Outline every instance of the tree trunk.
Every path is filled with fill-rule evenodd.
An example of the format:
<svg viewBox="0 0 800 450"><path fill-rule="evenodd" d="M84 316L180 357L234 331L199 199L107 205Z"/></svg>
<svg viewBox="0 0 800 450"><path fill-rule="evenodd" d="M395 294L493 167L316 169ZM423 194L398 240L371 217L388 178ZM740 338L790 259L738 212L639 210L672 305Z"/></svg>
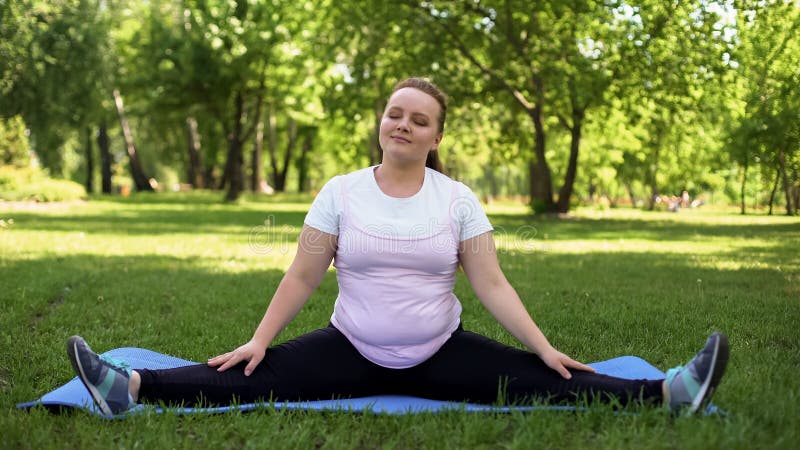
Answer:
<svg viewBox="0 0 800 450"><path fill-rule="evenodd" d="M789 180L786 169L785 153L785 149L780 149L778 156L779 165L782 176L784 189L785 193L786 203L786 214L792 216L790 215L794 215L790 185Z"/></svg>
<svg viewBox="0 0 800 450"><path fill-rule="evenodd" d="M798 174L796 169L793 169L792 173L792 177L791 188L793 193L792 197L794 198L793 202L796 214L800 208L800 183L798 183Z"/></svg>
<svg viewBox="0 0 800 450"><path fill-rule="evenodd" d="M244 188L242 143L235 137L231 136L228 140L228 154L227 152L226 174L223 178L223 182L227 183L228 189L226 193L225 200L231 202L236 201L239 197Z"/></svg>
<svg viewBox="0 0 800 450"><path fill-rule="evenodd" d="M631 202L632 207L636 208L636 198L633 191L632 183L630 181L626 181L628 182L625 182L625 187L626 189Z"/></svg>
<svg viewBox="0 0 800 450"><path fill-rule="evenodd" d="M201 147L200 138L197 129L197 122L192 116L186 119L187 127L187 149L189 158L189 162L187 168L187 174L189 183L196 189L200 189L205 187L203 176L203 169L201 159Z"/></svg>
<svg viewBox="0 0 800 450"><path fill-rule="evenodd" d="M239 196L244 189L244 185L242 140L244 113L244 99L241 91L237 91L235 99L235 113L233 126L228 134L228 152L227 157L226 172L228 184L228 189L225 200L231 202L237 200Z"/></svg>
<svg viewBox="0 0 800 450"><path fill-rule="evenodd" d="M226 160L224 168L218 182L215 189L222 190L227 186L229 178L229 173L230 167L229 162L226 155ZM228 153L230 150L228 148Z"/></svg>
<svg viewBox="0 0 800 450"><path fill-rule="evenodd" d="M286 187L286 180L291 159L297 139L297 125L294 119L289 116L288 123L288 137L286 149L282 166L275 181L275 190L279 192L284 192Z"/></svg>
<svg viewBox="0 0 800 450"><path fill-rule="evenodd" d="M298 169L298 192L308 192L308 187L307 183L308 177L308 158L313 146L313 141L316 130L315 128L307 128L307 130L304 134L303 143L301 147L301 153L298 159L297 167Z"/></svg>
<svg viewBox="0 0 800 450"><path fill-rule="evenodd" d="M251 186L251 191L255 193L262 192L261 189L262 180L261 173L263 164L262 160L263 150L263 134L264 124L262 119L258 123L255 135L255 139L251 156L251 178L250 182Z"/></svg>
<svg viewBox="0 0 800 450"><path fill-rule="evenodd" d="M585 112L583 109L573 109L572 118L570 154L567 169L562 187L559 192L557 211L560 213L567 213L569 210L571 197L577 172L577 166L582 130L582 123Z"/></svg>
<svg viewBox="0 0 800 450"><path fill-rule="evenodd" d="M279 172L277 160L277 121L273 110L272 109L271 105L267 105L266 110L268 129L268 150L270 158L270 168L272 176L272 180L273 186L277 187L277 184L279 176Z"/></svg>
<svg viewBox="0 0 800 450"><path fill-rule="evenodd" d="M553 191L552 180L550 172L550 167L545 156L545 137L544 126L541 120L541 116L538 112L531 117L533 121L535 130L534 145L534 151L536 158L530 161L528 165L530 176L531 203L534 203L534 210L537 209L535 203L541 203L540 209L544 212L551 212L555 211L555 202L553 202Z"/></svg>
<svg viewBox="0 0 800 450"><path fill-rule="evenodd" d="M212 165L213 166L203 167L203 174L204 188L209 189L215 189L216 167Z"/></svg>
<svg viewBox="0 0 800 450"><path fill-rule="evenodd" d="M104 194L112 194L112 156L109 149L110 144L105 121L100 123L97 140L101 163L101 189Z"/></svg>
<svg viewBox="0 0 800 450"><path fill-rule="evenodd" d="M134 182L134 186L137 191L153 191L149 178L145 173L143 169L136 149L134 143L132 134L127 120L125 116L122 97L117 89L114 89L113 94L124 138L129 159L131 174Z"/></svg>
<svg viewBox="0 0 800 450"><path fill-rule="evenodd" d="M87 170L85 186L87 193L94 193L94 161L92 145L91 127L87 126L85 130L86 144L85 150L86 164L86 172Z"/></svg>
<svg viewBox="0 0 800 450"><path fill-rule="evenodd" d="M660 152L661 140L659 139L655 146L653 157L650 165L648 169L648 178L647 183L650 187L650 198L648 204L648 210L653 211L655 208L656 197L660 196L660 191L658 187L657 177L658 175L660 159Z"/></svg>
<svg viewBox="0 0 800 450"><path fill-rule="evenodd" d="M496 173L495 175L496 165L490 160L489 164L487 164L484 171L485 177L489 184L489 189L490 195L492 199L496 198L499 194L499 188Z"/></svg>
<svg viewBox="0 0 800 450"><path fill-rule="evenodd" d="M746 215L746 209L745 194L747 175L748 165L746 161L742 167L742 178L740 190L740 215Z"/></svg>
<svg viewBox="0 0 800 450"><path fill-rule="evenodd" d="M546 137L541 112L541 102L537 106L527 111L534 125L535 131L535 143L534 148L536 159L529 162L531 202L535 212L538 208L541 212L547 212L551 213L556 211L556 205L553 199L551 172L546 160L545 149L545 141Z"/></svg>
<svg viewBox="0 0 800 450"><path fill-rule="evenodd" d="M772 187L769 198L768 211L768 215L773 215L773 207L775 195L778 187L781 175L780 167L777 167L776 170L775 180Z"/></svg>

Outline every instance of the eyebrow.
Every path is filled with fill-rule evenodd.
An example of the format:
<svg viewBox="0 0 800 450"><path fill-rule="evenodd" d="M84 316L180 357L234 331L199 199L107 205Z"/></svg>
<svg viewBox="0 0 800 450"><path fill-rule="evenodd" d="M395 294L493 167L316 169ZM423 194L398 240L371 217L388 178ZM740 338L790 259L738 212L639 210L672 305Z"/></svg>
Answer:
<svg viewBox="0 0 800 450"><path fill-rule="evenodd" d="M413 114L412 112L412 117L423 118L428 119L429 121L429 117L427 114L420 112L414 112ZM397 106L393 106L389 108L387 112L392 112L396 110L401 112L404 111L402 107Z"/></svg>

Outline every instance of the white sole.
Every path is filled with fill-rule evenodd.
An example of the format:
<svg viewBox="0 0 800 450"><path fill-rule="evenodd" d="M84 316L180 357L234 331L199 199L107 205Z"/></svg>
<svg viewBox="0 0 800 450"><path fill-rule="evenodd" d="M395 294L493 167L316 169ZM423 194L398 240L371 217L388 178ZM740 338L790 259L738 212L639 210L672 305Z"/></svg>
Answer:
<svg viewBox="0 0 800 450"><path fill-rule="evenodd" d="M701 386L697 396L693 400L689 409L691 413L695 413L711 394L710 389L713 389L712 384L715 386L719 383L727 365L729 354L727 338L724 334L718 334L715 345L710 369L706 378Z"/></svg>
<svg viewBox="0 0 800 450"><path fill-rule="evenodd" d="M78 371L79 378L91 395L95 403L100 409L104 416L114 416L109 406L100 394L98 390L90 383L87 380L86 375L78 357L77 346L77 342L74 341L70 352L70 358L74 368Z"/></svg>
<svg viewBox="0 0 800 450"><path fill-rule="evenodd" d="M712 363L708 375L701 386L698 394L693 401L690 408L690 412L693 413L697 410L702 402L705 398L713 376L717 361L717 358L719 350L719 338L716 342L712 359Z"/></svg>

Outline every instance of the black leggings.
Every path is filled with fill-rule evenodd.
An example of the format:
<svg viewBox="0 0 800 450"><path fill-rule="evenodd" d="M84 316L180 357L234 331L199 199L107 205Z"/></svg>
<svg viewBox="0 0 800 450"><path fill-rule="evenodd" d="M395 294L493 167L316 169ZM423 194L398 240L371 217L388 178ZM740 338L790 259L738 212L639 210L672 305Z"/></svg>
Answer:
<svg viewBox="0 0 800 450"><path fill-rule="evenodd" d="M437 353L419 365L405 369L390 369L374 364L359 354L342 333L331 325L268 349L264 359L249 377L243 376L244 362L221 373L205 364L163 370L137 370L141 376L140 401L203 406L229 404L233 402L320 400L387 394L408 395L432 399L484 403L519 403L536 399L546 399L552 402L575 401L584 397L608 401L613 398L624 404L631 400L662 401L661 380L629 380L575 370L571 371L573 379L567 380L545 365L535 354L505 345L459 327Z"/></svg>

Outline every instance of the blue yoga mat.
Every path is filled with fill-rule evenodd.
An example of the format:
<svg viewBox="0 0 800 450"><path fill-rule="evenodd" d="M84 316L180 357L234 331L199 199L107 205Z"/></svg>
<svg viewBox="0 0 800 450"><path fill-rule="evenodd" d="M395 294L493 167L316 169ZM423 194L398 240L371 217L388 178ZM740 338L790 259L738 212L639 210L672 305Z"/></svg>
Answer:
<svg viewBox="0 0 800 450"><path fill-rule="evenodd" d="M359 398L315 401L287 402L273 404L276 409L361 412L370 411L377 413L400 414L457 410L476 412L509 412L513 410L527 411L544 409L549 410L575 410L573 406L512 406L501 407L489 405L442 401L414 397L390 395L382 395ZM94 414L102 416L101 412L80 380L76 377L66 384L46 394L37 400L18 404L16 407L25 409L40 405L55 409L61 407L82 409ZM599 373L630 379L663 379L665 374L638 356L623 356L609 360L590 364ZM197 363L140 348L126 347L108 351L104 354L130 363L133 369L160 369L186 366ZM234 410L246 411L263 407L263 404L241 404L241 405L207 408L167 408L169 412L181 414L206 413L218 413ZM117 417L146 412L162 413L167 410L151 405L139 405Z"/></svg>

